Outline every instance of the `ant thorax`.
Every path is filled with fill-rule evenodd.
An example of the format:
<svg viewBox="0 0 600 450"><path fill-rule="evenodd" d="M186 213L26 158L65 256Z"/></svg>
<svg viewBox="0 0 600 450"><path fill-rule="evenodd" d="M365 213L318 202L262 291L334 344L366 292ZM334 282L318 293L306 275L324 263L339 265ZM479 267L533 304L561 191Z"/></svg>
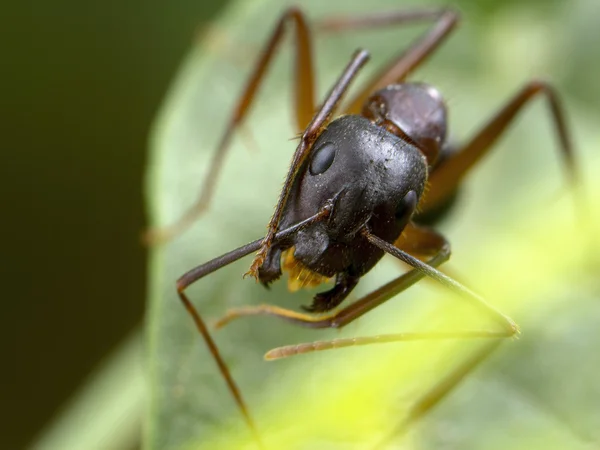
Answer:
<svg viewBox="0 0 600 450"><path fill-rule="evenodd" d="M447 127L447 109L441 93L433 86L423 83L399 83L387 86L371 95L363 107L362 115L376 124L385 128L392 133L416 145L426 156L430 167L435 164L446 141Z"/></svg>

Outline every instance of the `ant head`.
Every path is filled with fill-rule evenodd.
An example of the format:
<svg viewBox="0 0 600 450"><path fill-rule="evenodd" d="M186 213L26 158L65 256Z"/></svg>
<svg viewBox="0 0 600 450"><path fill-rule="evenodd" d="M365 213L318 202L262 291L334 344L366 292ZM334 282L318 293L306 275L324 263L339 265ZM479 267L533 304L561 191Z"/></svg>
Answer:
<svg viewBox="0 0 600 450"><path fill-rule="evenodd" d="M384 127L392 133L405 138L416 144L426 156L429 166L434 166L446 138L447 120L447 112L444 100L438 90L431 86L423 83L403 83L388 86L374 93L365 104L362 114L374 122Z"/></svg>
<svg viewBox="0 0 600 450"><path fill-rule="evenodd" d="M381 256L381 252L361 240L360 230L367 225L378 236L391 242L397 238L408 221L424 189L427 177L427 161L422 152L412 144L390 133L361 116L344 116L332 122L321 134L312 146L311 152L297 176L285 206L280 224L281 230L317 213L328 203L334 203L329 217L300 231L285 244L271 248L272 256L262 270L262 280L267 280L270 275L266 272L280 273L276 254L283 248L295 246L294 257L310 269L320 274L329 276L349 270L357 274L365 273Z"/></svg>

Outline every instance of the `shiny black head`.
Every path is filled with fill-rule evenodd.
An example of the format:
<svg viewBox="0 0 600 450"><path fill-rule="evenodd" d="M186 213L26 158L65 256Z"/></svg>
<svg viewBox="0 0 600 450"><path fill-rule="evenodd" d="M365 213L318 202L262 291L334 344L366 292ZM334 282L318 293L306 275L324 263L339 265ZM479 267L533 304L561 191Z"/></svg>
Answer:
<svg viewBox="0 0 600 450"><path fill-rule="evenodd" d="M359 232L365 225L376 235L390 242L398 238L413 212L423 192L427 177L427 161L423 153L414 145L394 135L361 116L344 116L332 122L321 134L312 147L310 155L298 174L284 209L279 229L283 229L317 213L329 202L333 200L334 206L329 218L300 231L287 241L273 245L259 273L260 280L265 284L281 276L280 261L281 251L294 246L294 258L311 271L329 277L343 273L358 277L367 272L382 257L382 252L368 243Z"/></svg>

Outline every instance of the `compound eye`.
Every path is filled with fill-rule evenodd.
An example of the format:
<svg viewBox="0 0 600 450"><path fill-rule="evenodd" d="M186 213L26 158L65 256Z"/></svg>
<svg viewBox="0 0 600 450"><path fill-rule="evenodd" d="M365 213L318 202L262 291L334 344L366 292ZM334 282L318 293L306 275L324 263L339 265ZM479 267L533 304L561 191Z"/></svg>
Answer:
<svg viewBox="0 0 600 450"><path fill-rule="evenodd" d="M315 150L310 163L309 170L312 175L318 175L323 173L329 169L332 164L335 157L336 149L335 145L331 142L327 142L322 145L317 149Z"/></svg>
<svg viewBox="0 0 600 450"><path fill-rule="evenodd" d="M417 202L417 196L416 192L411 190L404 197L398 204L396 208L395 217L397 221L407 224L416 208Z"/></svg>

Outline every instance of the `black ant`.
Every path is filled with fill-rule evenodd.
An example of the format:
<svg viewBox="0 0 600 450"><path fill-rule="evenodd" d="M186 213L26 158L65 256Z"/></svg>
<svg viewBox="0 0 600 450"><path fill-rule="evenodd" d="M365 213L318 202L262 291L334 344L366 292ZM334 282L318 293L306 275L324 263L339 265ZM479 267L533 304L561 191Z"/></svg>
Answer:
<svg viewBox="0 0 600 450"><path fill-rule="evenodd" d="M341 328L426 277L435 279L485 311L500 325L498 330L408 334L353 339L351 344L341 341L294 345L272 350L265 356L269 359L346 345L416 339L490 338L489 344L445 378L413 408L409 421L417 419L436 404L503 340L518 334L518 325L474 293L435 268L450 258L450 246L444 237L432 228L451 208L464 176L492 146L524 106L540 93L548 100L562 152L572 180L576 178L572 150L561 106L553 89L544 82L532 81L515 94L470 141L458 146L447 141L447 110L440 92L430 85L405 81L409 74L436 50L458 23L458 13L446 9L380 13L359 17L330 19L318 24L321 29L338 31L422 21L434 21L434 25L378 74L341 110L339 105L350 85L370 56L363 50L357 51L318 110L314 100L313 59L310 41L311 32L303 12L297 8L289 8L280 18L258 61L231 117L213 160L197 203L179 222L168 228L153 231L149 236L150 241L166 240L189 226L208 206L233 132L247 115L266 70L287 27L294 28L296 73L295 86L296 120L302 134L265 237L231 251L189 271L177 281L177 292L209 348L245 420L260 442L260 437L242 395L200 315L184 292L187 287L201 278L253 252L257 253L248 273L266 286L282 277L282 267L302 285L317 285L329 278L336 280L332 289L315 295L311 305L303 307L309 313L328 313L341 304L363 276L387 253L414 268L352 304L327 315L316 316L267 305L230 310L219 325L241 316L263 314L275 316L298 325L313 328Z"/></svg>

